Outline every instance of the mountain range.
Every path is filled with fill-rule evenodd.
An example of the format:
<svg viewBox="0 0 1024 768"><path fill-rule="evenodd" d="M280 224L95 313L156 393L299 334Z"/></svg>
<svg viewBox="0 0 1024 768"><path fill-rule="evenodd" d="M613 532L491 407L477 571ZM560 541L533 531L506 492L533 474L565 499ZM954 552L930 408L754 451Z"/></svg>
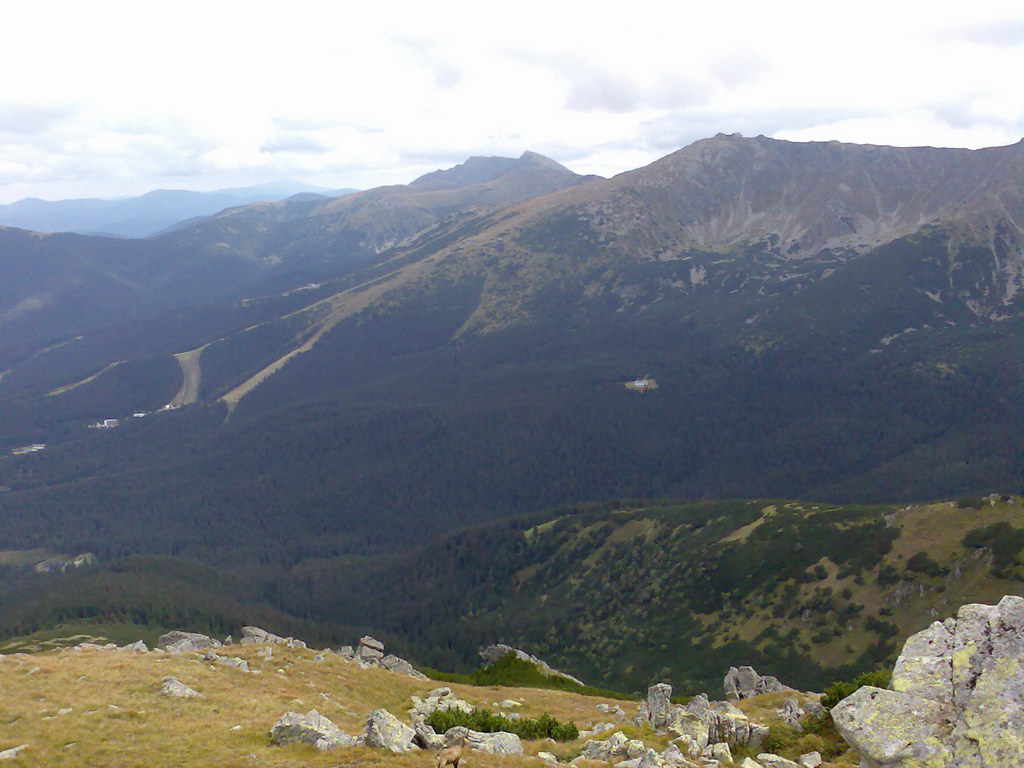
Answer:
<svg viewBox="0 0 1024 768"><path fill-rule="evenodd" d="M247 187L229 188L206 192L183 190L155 190L136 197L109 199L89 198L49 201L31 198L0 206L0 225L44 232L67 232L133 238L148 237L190 219L211 215L228 208L246 205L261 201L276 201L292 197L309 198L335 197L358 191L353 189L332 190L291 181L277 181Z"/></svg>
<svg viewBox="0 0 1024 768"><path fill-rule="evenodd" d="M476 158L411 182L328 199L296 199L236 207L141 241L0 230L0 407L0 429L8 448L46 443L46 449L0 460L0 550L94 551L103 562L174 573L160 558L203 563L226 579L253 578L264 597L284 594L277 584L314 564L392 556L459 529L590 500L638 499L809 498L838 503L897 503L1021 489L1021 335L1024 268L1024 143L975 151L791 142L719 134L613 179L580 176L533 152L518 158ZM115 430L86 428L109 417L123 420ZM315 606L306 606L294 620L315 621Z"/></svg>

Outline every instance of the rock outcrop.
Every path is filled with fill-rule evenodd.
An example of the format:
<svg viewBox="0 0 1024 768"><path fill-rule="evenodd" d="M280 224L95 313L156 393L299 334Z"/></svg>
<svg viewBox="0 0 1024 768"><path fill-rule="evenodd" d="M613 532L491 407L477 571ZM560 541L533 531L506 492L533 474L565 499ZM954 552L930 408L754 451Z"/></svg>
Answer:
<svg viewBox="0 0 1024 768"><path fill-rule="evenodd" d="M638 725L649 724L657 730L666 730L676 738L676 742L688 757L700 757L708 747L718 743L723 743L731 747L758 748L768 732L768 727L754 723L741 711L727 702L710 702L704 693L693 697L685 707L671 704L671 685L659 683L649 687L646 701L640 705L639 711L634 721Z"/></svg>
<svg viewBox="0 0 1024 768"><path fill-rule="evenodd" d="M1024 597L1006 596L995 606L969 604L961 607L956 618L936 623L908 639L894 669L890 690L865 686L835 706L831 715L844 738L860 754L862 768L919 768L937 766L944 768L983 768L1024 765Z"/></svg>
<svg viewBox="0 0 1024 768"><path fill-rule="evenodd" d="M343 747L353 746L360 743L360 739L342 732L337 725L314 709L305 714L290 712L285 713L270 730L270 740L277 745L299 743L312 745L321 750L327 750Z"/></svg>
<svg viewBox="0 0 1024 768"><path fill-rule="evenodd" d="M761 676L750 666L730 667L723 681L724 692L727 700L735 700L747 698L761 694L789 690L793 690L780 683L774 676Z"/></svg>
<svg viewBox="0 0 1024 768"><path fill-rule="evenodd" d="M384 749L394 752L403 752L413 748L413 741L416 733L413 728L403 723L391 713L383 709L379 709L370 713L365 723L364 740L367 745Z"/></svg>
<svg viewBox="0 0 1024 768"><path fill-rule="evenodd" d="M400 674L420 680L428 680L427 676L417 670L407 661L393 654L389 654L380 659L380 666L396 674Z"/></svg>
<svg viewBox="0 0 1024 768"><path fill-rule="evenodd" d="M359 659L366 661L370 660L379 661L384 657L384 644L376 639L369 636L360 637L358 648L356 652Z"/></svg>
<svg viewBox="0 0 1024 768"><path fill-rule="evenodd" d="M242 628L242 633L241 644L278 644L293 648L307 648L306 643L291 637L282 637L255 626L247 626Z"/></svg>
<svg viewBox="0 0 1024 768"><path fill-rule="evenodd" d="M411 696L412 707L409 711L414 717L425 718L437 710L458 709L467 713L473 711L473 707L470 703L456 697L447 686L430 690L426 699L415 696Z"/></svg>
<svg viewBox="0 0 1024 768"><path fill-rule="evenodd" d="M547 674L567 679L580 685L585 684L573 676L555 669L544 661L519 649L514 648L505 644L498 643L486 647L480 651L480 655L486 664L490 665L510 654L523 661L533 664Z"/></svg>
<svg viewBox="0 0 1024 768"><path fill-rule="evenodd" d="M173 653L178 652L201 651L211 648L218 648L222 646L220 642L204 634L176 630L164 634L157 641L156 648Z"/></svg>

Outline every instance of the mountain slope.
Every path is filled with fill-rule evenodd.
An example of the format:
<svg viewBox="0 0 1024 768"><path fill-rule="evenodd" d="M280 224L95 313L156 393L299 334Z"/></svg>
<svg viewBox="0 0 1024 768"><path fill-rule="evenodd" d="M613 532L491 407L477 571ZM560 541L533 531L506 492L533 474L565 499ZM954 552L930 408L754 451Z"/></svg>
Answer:
<svg viewBox="0 0 1024 768"><path fill-rule="evenodd" d="M0 263L8 277L0 298L0 329L4 331L0 355L21 341L38 342L36 349L54 342L55 337L130 318L149 317L175 308L224 302L297 288L308 282L342 274L410 235L466 208L509 203L586 180L538 154L528 153L521 159L490 158L502 167L485 181L446 182L443 189L395 186L333 198L302 198L232 208L148 240L123 243L107 238L89 238L66 235L39 236L0 227ZM238 195L246 190L226 190Z"/></svg>
<svg viewBox="0 0 1024 768"><path fill-rule="evenodd" d="M394 550L465 524L587 499L671 496L691 499L774 496L875 504L1021 487L1020 295L1015 295L1020 145L975 152L813 145L718 136L616 180L594 180L502 208L459 211L374 257L397 233L369 215L376 202L403 200L439 216L450 191L383 190L339 199L338 233L366 223L363 263L334 280L201 312L185 310L152 325L63 346L13 368L0 384L15 444L48 442L46 453L0 463L9 547L186 554L215 563L260 560L272 548L289 567L307 558ZM834 219L817 204L824 191L844 186L885 191L854 210L876 223L838 245ZM181 386L187 358L194 406L129 423L109 434L85 429L86 419L122 416L169 401ZM243 243L253 232L228 222L261 214L245 208L208 225L239 238L224 263L260 262L268 241ZM740 210L773 211L763 231L732 227L697 243L696 210L711 223ZM754 184L732 156L754 156L767 182ZM118 399L130 373L145 403ZM659 385L641 393L624 385L647 375ZM945 189L956 179L984 193ZM898 233L923 217L927 223L908 235ZM159 528L159 539L137 534Z"/></svg>

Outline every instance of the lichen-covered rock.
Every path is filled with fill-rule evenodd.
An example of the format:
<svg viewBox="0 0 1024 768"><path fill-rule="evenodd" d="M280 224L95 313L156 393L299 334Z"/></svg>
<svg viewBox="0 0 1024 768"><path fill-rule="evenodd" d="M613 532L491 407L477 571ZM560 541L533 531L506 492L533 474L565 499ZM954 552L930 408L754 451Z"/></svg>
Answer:
<svg viewBox="0 0 1024 768"><path fill-rule="evenodd" d="M241 644L284 644L286 639L255 626L247 626L242 628Z"/></svg>
<svg viewBox="0 0 1024 768"><path fill-rule="evenodd" d="M908 639L895 667L890 691L864 687L837 705L831 713L843 737L860 753L862 766L885 768L919 768L935 766L965 768L1024 765L1024 597L1006 596L995 606L973 604L962 606L956 618L937 623Z"/></svg>
<svg viewBox="0 0 1024 768"><path fill-rule="evenodd" d="M353 746L361 742L358 738L344 733L330 720L322 715L316 710L311 710L304 715L293 712L286 712L270 730L270 738L273 744L280 745L298 743L314 745L317 749L324 750Z"/></svg>
<svg viewBox="0 0 1024 768"><path fill-rule="evenodd" d="M202 651L210 648L218 648L222 646L220 642L206 635L195 633L175 630L164 634L157 640L156 649L174 652Z"/></svg>
<svg viewBox="0 0 1024 768"><path fill-rule="evenodd" d="M139 640L132 643L122 646L117 650L134 653L145 653L149 650L144 641Z"/></svg>
<svg viewBox="0 0 1024 768"><path fill-rule="evenodd" d="M619 730L606 740L589 740L583 744L582 756L588 759L610 761L614 758L626 756L626 745L630 740Z"/></svg>
<svg viewBox="0 0 1024 768"><path fill-rule="evenodd" d="M780 691L791 690L779 682L774 676L760 676L751 666L742 666L738 668L730 667L722 683L727 701L747 698L761 694Z"/></svg>
<svg viewBox="0 0 1024 768"><path fill-rule="evenodd" d="M370 713L366 721L364 734L367 745L385 749L394 752L403 752L411 749L415 733L414 729L403 723L391 713L383 709L379 709Z"/></svg>
<svg viewBox="0 0 1024 768"><path fill-rule="evenodd" d="M677 716L676 708L671 701L672 687L664 682L649 686L645 703L640 706L640 714L644 716L655 729L666 728L674 722Z"/></svg>
<svg viewBox="0 0 1024 768"><path fill-rule="evenodd" d="M799 756L797 761L799 765L805 768L819 768L823 762L821 754L814 750L813 752L805 753Z"/></svg>
<svg viewBox="0 0 1024 768"><path fill-rule="evenodd" d="M709 745L702 752L702 758L707 758L721 762L732 762L732 754L728 744L721 742Z"/></svg>
<svg viewBox="0 0 1024 768"><path fill-rule="evenodd" d="M196 691L172 677L165 677L162 682L162 686L161 690L163 694L180 698L187 698L200 697L201 695Z"/></svg>

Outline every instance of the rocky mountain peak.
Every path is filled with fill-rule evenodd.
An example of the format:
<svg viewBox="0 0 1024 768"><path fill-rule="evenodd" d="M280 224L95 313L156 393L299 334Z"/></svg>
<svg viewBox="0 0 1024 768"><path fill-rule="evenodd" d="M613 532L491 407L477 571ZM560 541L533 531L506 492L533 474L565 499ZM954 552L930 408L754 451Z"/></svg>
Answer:
<svg viewBox="0 0 1024 768"><path fill-rule="evenodd" d="M450 189L495 181L513 171L529 169L534 170L556 171L567 176L576 176L572 172L555 161L536 152L526 151L518 158L513 158L498 156L473 156L464 162L451 168L434 171L424 175L411 182L410 186L419 190L435 190Z"/></svg>

